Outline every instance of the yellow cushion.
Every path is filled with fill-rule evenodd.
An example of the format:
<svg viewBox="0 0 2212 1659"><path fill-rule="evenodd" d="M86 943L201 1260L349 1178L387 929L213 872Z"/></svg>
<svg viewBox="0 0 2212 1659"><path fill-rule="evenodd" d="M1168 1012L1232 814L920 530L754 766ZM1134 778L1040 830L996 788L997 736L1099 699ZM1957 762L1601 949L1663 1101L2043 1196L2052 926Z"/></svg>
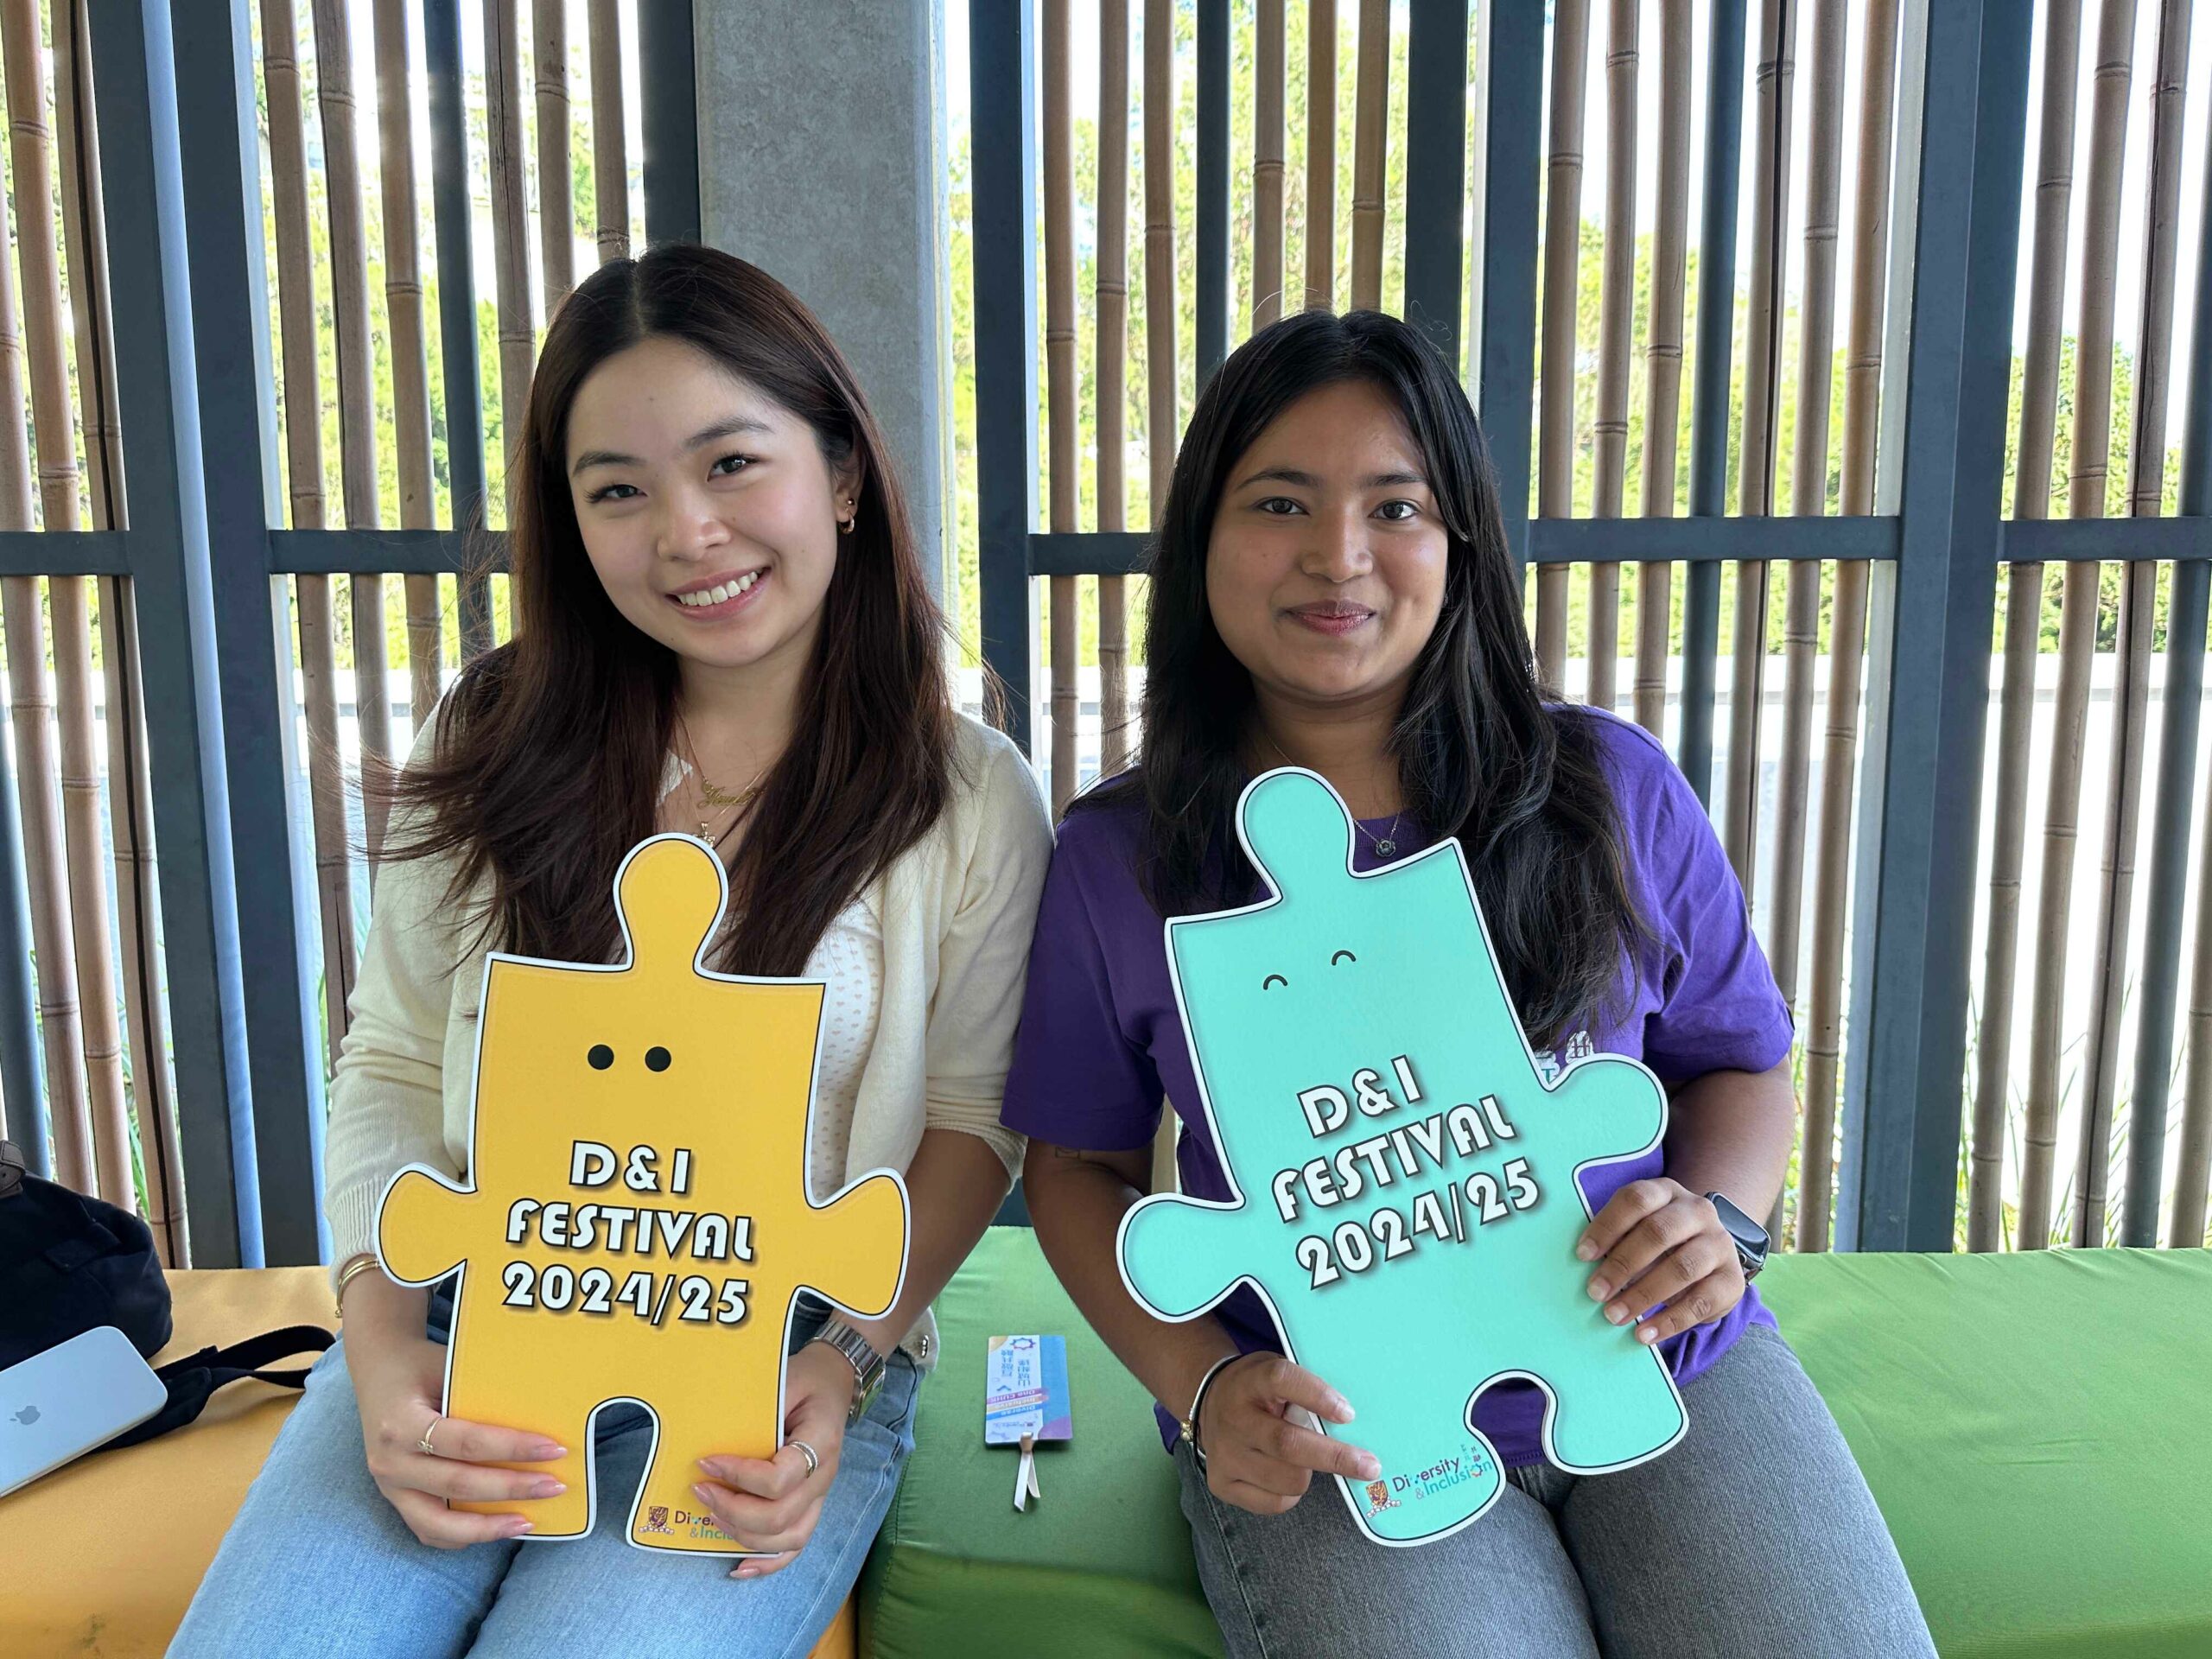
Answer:
<svg viewBox="0 0 2212 1659"><path fill-rule="evenodd" d="M163 1653L296 1394L249 1380L218 1392L197 1422L143 1445L83 1459L0 1501L0 1563L9 1563L0 1607L0 1653L19 1659L51 1655L157 1656ZM176 1338L156 1363L284 1325L330 1323L329 1281L320 1267L257 1270L202 1270L169 1274ZM849 1601L815 1651L814 1659L850 1659L855 1651L853 1613Z"/></svg>
<svg viewBox="0 0 2212 1659"><path fill-rule="evenodd" d="M0 1502L0 1560L38 1564L0 1598L0 1652L25 1655L91 1652L108 1656L160 1655L165 1649L294 1399L295 1392L247 1380L216 1393L196 1423L144 1444L79 1459ZM331 1324L328 1279L319 1267L263 1270L205 1270L170 1274L175 1338L156 1363L289 1324ZM140 1525L156 1529L132 1540Z"/></svg>

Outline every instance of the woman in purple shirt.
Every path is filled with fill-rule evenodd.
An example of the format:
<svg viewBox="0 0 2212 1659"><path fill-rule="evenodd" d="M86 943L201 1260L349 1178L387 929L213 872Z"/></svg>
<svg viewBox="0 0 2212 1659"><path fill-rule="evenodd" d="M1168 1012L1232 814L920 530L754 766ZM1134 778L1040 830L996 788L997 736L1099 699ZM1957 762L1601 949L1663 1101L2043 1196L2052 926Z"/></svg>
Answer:
<svg viewBox="0 0 2212 1659"><path fill-rule="evenodd" d="M1931 1655L1933 1647L1885 1524L1831 1417L1751 1287L1792 1141L1791 1020L1747 922L1744 896L1697 798L1656 741L1611 715L1553 702L1538 683L1478 427L1451 367L1416 330L1382 315L1304 313L1262 331L1230 359L1198 401L1153 544L1142 766L1081 799L1064 823L1039 915L1003 1122L1031 1136L1024 1179L1039 1240L1077 1306L1154 1395L1179 1474L1201 1579L1232 1655ZM1190 1323L1161 1323L1130 1299L1116 1268L1116 1230L1145 1189L1162 1101L1184 1120L1178 1159L1185 1192L1225 1198L1167 970L1161 918L1249 901L1256 879L1231 834L1236 797L1252 775L1288 763L1326 776L1359 818L1359 867L1372 868L1452 834L1466 851L1502 968L1541 1064L1559 1067L1594 1051L1639 1057L1669 1088L1671 1127L1658 1152L1590 1172L1587 1293L1630 1339L1658 1344L1684 1389L1690 1428L1671 1452L1619 1473L1573 1478L1541 1461L1539 1393L1527 1382L1491 1388L1472 1414L1509 1469L1508 1489L1481 1522L1419 1550L1370 1546L1320 1474L1375 1477L1355 1427L1332 1439L1300 1418L1351 1425L1357 1402L1281 1356L1274 1326L1249 1287Z"/></svg>

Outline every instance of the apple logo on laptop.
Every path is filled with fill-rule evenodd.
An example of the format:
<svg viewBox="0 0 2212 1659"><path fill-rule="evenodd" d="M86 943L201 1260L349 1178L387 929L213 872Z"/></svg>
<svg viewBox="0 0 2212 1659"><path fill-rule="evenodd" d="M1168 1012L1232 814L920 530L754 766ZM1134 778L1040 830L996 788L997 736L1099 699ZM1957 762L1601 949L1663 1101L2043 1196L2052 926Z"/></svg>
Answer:
<svg viewBox="0 0 2212 1659"><path fill-rule="evenodd" d="M35 1405L28 1405L13 1415L13 1420L27 1427L35 1424L41 1414L39 1408Z"/></svg>

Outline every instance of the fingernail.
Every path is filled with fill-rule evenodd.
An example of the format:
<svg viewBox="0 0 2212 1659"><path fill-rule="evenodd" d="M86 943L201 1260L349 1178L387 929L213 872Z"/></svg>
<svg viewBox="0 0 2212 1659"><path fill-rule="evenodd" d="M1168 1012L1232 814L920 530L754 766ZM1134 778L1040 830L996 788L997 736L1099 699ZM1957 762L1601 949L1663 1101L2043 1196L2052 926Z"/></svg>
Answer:
<svg viewBox="0 0 2212 1659"><path fill-rule="evenodd" d="M508 1538L518 1537L533 1531L533 1523L525 1518L517 1517L507 1525L505 1535Z"/></svg>
<svg viewBox="0 0 2212 1659"><path fill-rule="evenodd" d="M1381 1472L1379 1462L1373 1456L1364 1456L1358 1460L1357 1466L1363 1479L1372 1480L1379 1478Z"/></svg>
<svg viewBox="0 0 2212 1659"><path fill-rule="evenodd" d="M1656 1342L1658 1338L1655 1327L1645 1325L1638 1328L1636 1333L1638 1341L1648 1345Z"/></svg>
<svg viewBox="0 0 2212 1659"><path fill-rule="evenodd" d="M1609 1322L1616 1325L1624 1323L1630 1316L1628 1311L1624 1306L1617 1304L1605 1308L1605 1316Z"/></svg>
<svg viewBox="0 0 2212 1659"><path fill-rule="evenodd" d="M1599 1275L1590 1281L1587 1287L1589 1296L1593 1300L1603 1301L1609 1294L1611 1287L1608 1280Z"/></svg>
<svg viewBox="0 0 2212 1659"><path fill-rule="evenodd" d="M1599 1252L1592 1242L1586 1239L1578 1243L1575 1253L1578 1258L1586 1262L1596 1259Z"/></svg>
<svg viewBox="0 0 2212 1659"><path fill-rule="evenodd" d="M733 1580L743 1580L751 1579L758 1576L758 1570L748 1564L741 1566L731 1570L728 1576Z"/></svg>
<svg viewBox="0 0 2212 1659"><path fill-rule="evenodd" d="M550 1440L541 1440L534 1446L531 1460L549 1460L567 1456L565 1447Z"/></svg>
<svg viewBox="0 0 2212 1659"><path fill-rule="evenodd" d="M550 1478L537 1481L532 1487L529 1496L539 1498L548 1498L557 1496L566 1491L565 1484Z"/></svg>
<svg viewBox="0 0 2212 1659"><path fill-rule="evenodd" d="M701 1484L694 1484L690 1489L694 1495L702 1503L711 1506L712 1499L705 1486Z"/></svg>

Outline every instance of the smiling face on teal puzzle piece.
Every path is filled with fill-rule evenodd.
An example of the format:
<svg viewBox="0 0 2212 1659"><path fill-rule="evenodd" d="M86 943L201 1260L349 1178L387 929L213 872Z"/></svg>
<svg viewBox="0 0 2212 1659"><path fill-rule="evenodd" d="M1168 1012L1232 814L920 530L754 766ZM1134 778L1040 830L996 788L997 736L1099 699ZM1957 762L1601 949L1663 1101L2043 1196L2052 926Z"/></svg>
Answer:
<svg viewBox="0 0 2212 1659"><path fill-rule="evenodd" d="M1166 1319L1196 1318L1243 1281L1260 1289L1293 1358L1339 1389L1357 1414L1341 1435L1376 1455L1382 1479L1339 1484L1363 1534L1382 1543L1430 1542L1479 1517L1497 1497L1502 1478L1494 1449L1470 1422L1474 1396L1508 1376L1535 1381L1546 1390L1545 1455L1570 1472L1604 1472L1655 1457L1681 1439L1687 1420L1662 1356L1605 1320L1573 1249L1589 1216L1576 1176L1586 1166L1645 1154L1665 1130L1664 1089L1638 1062L1601 1054L1572 1065L1547 1088L1510 1006L1458 843L1447 842L1382 871L1353 874L1351 817L1324 779L1287 769L1255 779L1239 803L1239 835L1274 895L1253 906L1168 923L1169 960L1213 1136L1238 1198L1226 1205L1160 1194L1134 1207L1121 1230L1122 1273L1133 1294Z"/></svg>

